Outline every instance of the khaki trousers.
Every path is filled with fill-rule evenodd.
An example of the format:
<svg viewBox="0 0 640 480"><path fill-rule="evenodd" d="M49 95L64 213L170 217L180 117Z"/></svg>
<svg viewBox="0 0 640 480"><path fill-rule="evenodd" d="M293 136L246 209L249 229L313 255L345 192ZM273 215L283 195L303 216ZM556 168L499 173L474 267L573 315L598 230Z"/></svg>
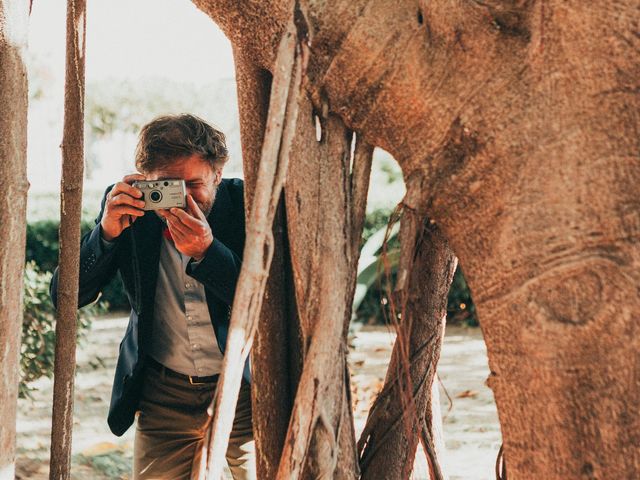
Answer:
<svg viewBox="0 0 640 480"><path fill-rule="evenodd" d="M191 385L188 381L148 368L146 372L139 407L134 445L133 480L180 479L190 480L198 477L206 423L208 416L206 412L215 392L216 382L199 385ZM243 380L240 391L226 458L234 480L256 480L255 465L255 447L252 430L250 386Z"/></svg>

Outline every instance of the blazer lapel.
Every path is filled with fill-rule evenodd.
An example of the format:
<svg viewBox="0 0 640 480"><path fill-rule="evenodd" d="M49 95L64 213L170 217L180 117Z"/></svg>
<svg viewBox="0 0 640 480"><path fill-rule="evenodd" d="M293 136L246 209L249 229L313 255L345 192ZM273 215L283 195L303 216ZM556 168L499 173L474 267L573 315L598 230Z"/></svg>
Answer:
<svg viewBox="0 0 640 480"><path fill-rule="evenodd" d="M212 230L214 237L221 234L221 230L225 234L232 216L232 204L230 195L227 188L227 182L222 180L217 190L213 206L207 220Z"/></svg>
<svg viewBox="0 0 640 480"><path fill-rule="evenodd" d="M136 295L140 313L139 332L140 343L142 347L151 336L151 330L157 280L158 275L163 223L153 211L148 211L144 216L135 221L131 228L133 239L132 244L133 270Z"/></svg>

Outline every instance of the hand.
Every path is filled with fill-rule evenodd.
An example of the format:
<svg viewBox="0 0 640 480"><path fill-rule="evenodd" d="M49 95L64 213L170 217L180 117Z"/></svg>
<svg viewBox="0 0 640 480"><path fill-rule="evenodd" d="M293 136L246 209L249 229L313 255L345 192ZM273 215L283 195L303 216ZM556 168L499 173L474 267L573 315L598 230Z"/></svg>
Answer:
<svg viewBox="0 0 640 480"><path fill-rule="evenodd" d="M177 208L172 208L169 210L158 210L158 213L167 220L167 224L177 250L184 254L194 258L196 260L201 260L213 241L213 235L209 225L205 216L189 193L187 196L187 211Z"/></svg>
<svg viewBox="0 0 640 480"><path fill-rule="evenodd" d="M102 235L105 240L110 241L116 238L139 217L144 215L143 208L145 204L144 200L139 200L142 196L142 192L131 185L133 182L146 179L142 174L132 174L124 177L122 181L115 184L113 188L107 196L105 207L101 221Z"/></svg>

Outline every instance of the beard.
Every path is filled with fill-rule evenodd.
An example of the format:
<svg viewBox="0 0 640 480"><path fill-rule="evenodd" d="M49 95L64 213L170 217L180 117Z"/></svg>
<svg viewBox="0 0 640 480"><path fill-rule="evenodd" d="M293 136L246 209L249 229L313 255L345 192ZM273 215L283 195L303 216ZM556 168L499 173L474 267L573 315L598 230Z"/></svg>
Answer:
<svg viewBox="0 0 640 480"><path fill-rule="evenodd" d="M204 202L196 202L196 203L205 216L208 218L213 206L217 192L218 186L214 184L210 199Z"/></svg>

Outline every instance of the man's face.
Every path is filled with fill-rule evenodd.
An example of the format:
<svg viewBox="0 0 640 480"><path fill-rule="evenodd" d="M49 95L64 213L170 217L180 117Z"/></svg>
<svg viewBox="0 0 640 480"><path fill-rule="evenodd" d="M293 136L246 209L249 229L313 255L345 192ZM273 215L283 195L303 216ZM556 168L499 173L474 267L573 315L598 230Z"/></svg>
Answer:
<svg viewBox="0 0 640 480"><path fill-rule="evenodd" d="M215 169L198 155L195 154L191 156L178 159L168 166L145 173L146 180L182 179L185 181L187 193L191 195L196 203L206 216L208 216L212 208L218 186L221 180L222 172L222 168Z"/></svg>

